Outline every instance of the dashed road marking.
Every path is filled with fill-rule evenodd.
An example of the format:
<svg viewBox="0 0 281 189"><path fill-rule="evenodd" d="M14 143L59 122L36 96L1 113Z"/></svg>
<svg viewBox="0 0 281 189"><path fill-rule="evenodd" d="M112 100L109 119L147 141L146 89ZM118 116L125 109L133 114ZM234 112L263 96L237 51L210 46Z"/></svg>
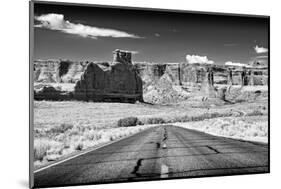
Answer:
<svg viewBox="0 0 281 189"><path fill-rule="evenodd" d="M167 165L163 164L161 166L161 178L168 178L169 174L168 176L169 171L169 167Z"/></svg>

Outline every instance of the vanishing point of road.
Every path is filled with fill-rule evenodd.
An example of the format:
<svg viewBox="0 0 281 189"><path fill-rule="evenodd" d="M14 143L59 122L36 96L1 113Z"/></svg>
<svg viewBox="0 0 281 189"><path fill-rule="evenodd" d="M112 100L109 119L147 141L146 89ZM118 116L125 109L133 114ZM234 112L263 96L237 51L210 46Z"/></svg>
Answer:
<svg viewBox="0 0 281 189"><path fill-rule="evenodd" d="M34 186L39 187L86 184L106 183L113 182L151 180L163 178L176 178L239 174L254 173L265 173L269 171L268 162L268 145L243 141L221 137L213 136L205 133L174 126L169 125L165 126L159 126L148 129L137 134L103 147L97 149L55 165L35 172L34 175Z"/></svg>

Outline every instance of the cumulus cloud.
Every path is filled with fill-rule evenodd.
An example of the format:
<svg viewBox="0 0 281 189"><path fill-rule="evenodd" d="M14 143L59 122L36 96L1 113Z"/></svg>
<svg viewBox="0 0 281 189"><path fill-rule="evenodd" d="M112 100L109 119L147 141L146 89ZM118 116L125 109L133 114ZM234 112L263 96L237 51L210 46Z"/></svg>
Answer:
<svg viewBox="0 0 281 189"><path fill-rule="evenodd" d="M46 28L51 30L55 30L60 31L66 33L77 35L83 37L87 37L95 39L98 37L103 37L124 38L141 38L139 36L122 31L113 29L102 28L85 25L78 23L72 23L69 21L64 19L64 15L60 14L50 13L51 14L46 14L39 16L35 16L35 20L39 22L39 24L35 25L35 27Z"/></svg>
<svg viewBox="0 0 281 189"><path fill-rule="evenodd" d="M257 44L254 48L256 52L256 53L261 54L259 53L264 53L268 52L268 49L263 47L259 47Z"/></svg>
<svg viewBox="0 0 281 189"><path fill-rule="evenodd" d="M127 51L130 52L133 54L139 54L139 51Z"/></svg>
<svg viewBox="0 0 281 189"><path fill-rule="evenodd" d="M153 34L157 37L160 37L160 34L158 33Z"/></svg>
<svg viewBox="0 0 281 189"><path fill-rule="evenodd" d="M224 63L226 64L224 65L232 66L245 67L249 67L249 65L248 64L235 62L228 61Z"/></svg>
<svg viewBox="0 0 281 189"><path fill-rule="evenodd" d="M202 64L213 64L214 62L215 61L209 60L208 60L207 56L190 55L186 55L186 59L189 64L199 63Z"/></svg>

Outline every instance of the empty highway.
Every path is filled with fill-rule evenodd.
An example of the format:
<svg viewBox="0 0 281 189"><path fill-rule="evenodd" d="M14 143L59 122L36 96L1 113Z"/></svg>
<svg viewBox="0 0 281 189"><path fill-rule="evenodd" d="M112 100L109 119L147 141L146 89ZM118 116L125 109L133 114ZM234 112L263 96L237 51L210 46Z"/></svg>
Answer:
<svg viewBox="0 0 281 189"><path fill-rule="evenodd" d="M169 125L170 126L160 126L149 129L132 136L90 152L47 168L35 172L34 177L34 183L35 187L40 187L70 185L103 183L127 181L150 180L162 178L175 178L190 177L252 173L268 172L268 146L265 144L260 144L219 137L214 136L200 132Z"/></svg>

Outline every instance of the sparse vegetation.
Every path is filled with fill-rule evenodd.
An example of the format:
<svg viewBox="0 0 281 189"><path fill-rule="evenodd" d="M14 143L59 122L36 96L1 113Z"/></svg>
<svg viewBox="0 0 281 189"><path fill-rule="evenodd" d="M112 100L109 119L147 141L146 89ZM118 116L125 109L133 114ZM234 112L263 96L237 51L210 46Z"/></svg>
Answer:
<svg viewBox="0 0 281 189"><path fill-rule="evenodd" d="M246 114L248 115L246 116L261 116L265 114L259 110L255 110Z"/></svg>
<svg viewBox="0 0 281 189"><path fill-rule="evenodd" d="M47 138L42 138L40 139L35 139L34 142L34 158L35 162L37 160L42 161L47 155L51 155L55 153L56 154L62 154L63 144L57 141L51 140L50 140Z"/></svg>
<svg viewBox="0 0 281 189"><path fill-rule="evenodd" d="M81 142L79 142L75 144L75 150L81 151L83 148L83 143Z"/></svg>
<svg viewBox="0 0 281 189"><path fill-rule="evenodd" d="M249 140L265 142L267 142L268 136L268 122L267 118L263 116L263 117L258 116L254 118L254 120L249 117L240 117L232 118L234 117L222 118L216 118L211 120L207 120L195 122L179 123L174 124L185 128L193 129L212 134L222 136L235 138Z"/></svg>
<svg viewBox="0 0 281 189"><path fill-rule="evenodd" d="M43 140L35 140L34 143L34 158L35 162L37 160L42 161L43 159L47 154L48 148L49 150L49 145Z"/></svg>
<svg viewBox="0 0 281 189"><path fill-rule="evenodd" d="M64 124L59 124L61 125L53 127L50 129L50 133L54 133L57 134L66 132L68 130L73 128L73 125L72 124L68 124L62 123Z"/></svg>
<svg viewBox="0 0 281 189"><path fill-rule="evenodd" d="M162 118L152 117L153 118L148 118L147 123L148 124L162 124L167 122Z"/></svg>
<svg viewBox="0 0 281 189"><path fill-rule="evenodd" d="M229 117L233 116L235 117L240 115L239 113L239 115L233 112L225 112L221 113L217 112L210 112L212 113L205 112L205 113L197 115L191 116L186 115L184 116L176 117L169 120L167 122L171 123L178 122L185 122L200 121L208 119L211 119L221 117Z"/></svg>
<svg viewBox="0 0 281 189"><path fill-rule="evenodd" d="M113 141L118 139L135 133L153 126L145 126L137 127L133 126L129 127L129 126L117 128L107 128L91 126L86 126L66 124L59 124L61 125L49 128L36 128L34 131L35 140L34 143L34 154L35 166L40 166L46 164L47 162L56 160L61 157L65 155L86 149L90 147L98 145L106 142Z"/></svg>
<svg viewBox="0 0 281 189"><path fill-rule="evenodd" d="M119 120L118 121L117 123L118 127L122 127L135 126L139 123L140 123L139 119L136 117L126 117L128 118L124 118Z"/></svg>

